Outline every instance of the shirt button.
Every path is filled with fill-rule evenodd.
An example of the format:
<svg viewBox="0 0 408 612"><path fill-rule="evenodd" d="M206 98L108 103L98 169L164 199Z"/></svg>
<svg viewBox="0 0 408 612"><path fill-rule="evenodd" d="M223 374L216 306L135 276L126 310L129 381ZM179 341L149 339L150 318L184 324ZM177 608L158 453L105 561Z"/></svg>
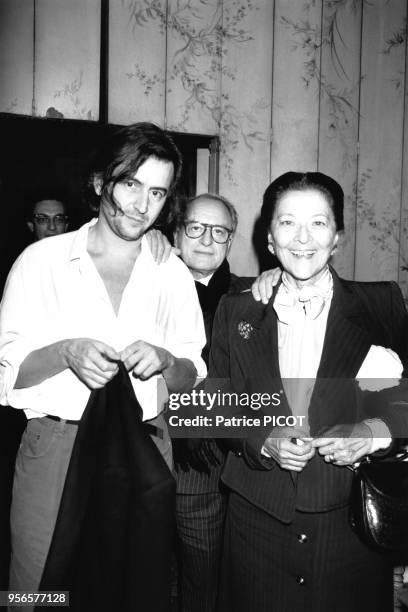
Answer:
<svg viewBox="0 0 408 612"><path fill-rule="evenodd" d="M308 538L307 538L306 534L300 534L297 536L298 542L302 544L306 542Z"/></svg>
<svg viewBox="0 0 408 612"><path fill-rule="evenodd" d="M305 584L305 580L303 576L297 576L296 581L299 585L303 585Z"/></svg>

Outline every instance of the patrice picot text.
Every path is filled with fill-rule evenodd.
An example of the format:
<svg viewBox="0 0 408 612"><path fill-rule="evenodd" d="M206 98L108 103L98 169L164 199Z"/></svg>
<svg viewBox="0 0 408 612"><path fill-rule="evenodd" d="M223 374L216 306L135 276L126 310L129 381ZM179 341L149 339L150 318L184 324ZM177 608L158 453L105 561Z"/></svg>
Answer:
<svg viewBox="0 0 408 612"><path fill-rule="evenodd" d="M305 416L284 415L278 413L283 391L271 393L246 393L228 392L219 390L211 392L201 389L194 389L188 393L170 393L165 417L172 437L245 437L259 435L261 430L269 431L274 427L283 427L288 426L301 428L304 423Z"/></svg>

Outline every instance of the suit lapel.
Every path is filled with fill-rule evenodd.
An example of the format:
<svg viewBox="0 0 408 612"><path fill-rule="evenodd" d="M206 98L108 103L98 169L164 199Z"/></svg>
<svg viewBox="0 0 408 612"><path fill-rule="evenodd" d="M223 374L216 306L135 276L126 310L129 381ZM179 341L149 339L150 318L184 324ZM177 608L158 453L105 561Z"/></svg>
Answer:
<svg viewBox="0 0 408 612"><path fill-rule="evenodd" d="M365 315L359 300L351 290L347 287L347 283L338 278L336 274L332 269L333 281L333 296L329 313L321 359L310 404L309 415L309 422L312 435L318 435L334 424L355 422L357 405L355 393L356 387L355 378L371 346L371 342L368 334L364 328Z"/></svg>
<svg viewBox="0 0 408 612"><path fill-rule="evenodd" d="M369 337L364 328L365 313L357 297L337 275L335 271L331 269L333 277L333 296L327 322L327 326L321 358L317 374L317 378L355 378L370 348L371 344ZM273 307L273 303L279 284L275 289L272 297L266 306L258 302L252 301L245 312L241 324L248 324L248 333L237 331L237 341L235 346L242 373L246 377L248 372L253 380L281 380L279 364L277 318Z"/></svg>
<svg viewBox="0 0 408 612"><path fill-rule="evenodd" d="M283 385L280 372L279 363L277 318L273 305L276 293L280 283L277 284L267 306L253 300L245 314L245 323L249 323L251 331L247 339L241 338L236 345L237 357L240 363L246 386L247 393L269 393L281 392L281 403L273 410L277 415L288 416L292 414L287 401L286 396L283 392ZM289 472L292 483L296 487L297 476L295 472ZM273 411L268 410L268 414Z"/></svg>
<svg viewBox="0 0 408 612"><path fill-rule="evenodd" d="M242 320L238 323L237 338L235 345L236 354L247 392L260 393L280 392L283 388L279 366L277 319L273 306L274 298L278 287L275 287L273 295L266 306L253 300L246 310ZM277 409L279 414L286 415L292 414L285 399Z"/></svg>
<svg viewBox="0 0 408 612"><path fill-rule="evenodd" d="M329 313L321 359L317 374L317 378L355 378L368 352L371 345L368 335L364 328L364 313L358 300L354 294L348 290L346 286L333 270L331 270L333 277L333 297Z"/></svg>

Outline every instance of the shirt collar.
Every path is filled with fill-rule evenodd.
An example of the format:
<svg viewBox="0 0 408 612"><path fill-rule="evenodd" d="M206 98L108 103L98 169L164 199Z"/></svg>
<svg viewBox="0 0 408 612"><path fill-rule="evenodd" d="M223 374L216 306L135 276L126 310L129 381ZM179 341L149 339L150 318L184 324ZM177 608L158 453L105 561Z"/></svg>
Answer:
<svg viewBox="0 0 408 612"><path fill-rule="evenodd" d="M87 253L88 239L88 235L89 229L97 223L98 218L94 218L80 227L77 231L72 243L71 249L69 255L69 261L80 260ZM153 261L153 257L145 235L143 235L141 242L141 248L140 255L144 258Z"/></svg>
<svg viewBox="0 0 408 612"><path fill-rule="evenodd" d="M195 279L195 281L203 285L208 286L209 283L212 278L214 273L213 273L209 275L208 276L197 279Z"/></svg>
<svg viewBox="0 0 408 612"><path fill-rule="evenodd" d="M86 223L80 227L76 234L72 243L71 249L69 255L69 260L72 261L76 260L81 259L87 251L88 236L88 232L89 228L96 224L98 218L93 218L90 222Z"/></svg>

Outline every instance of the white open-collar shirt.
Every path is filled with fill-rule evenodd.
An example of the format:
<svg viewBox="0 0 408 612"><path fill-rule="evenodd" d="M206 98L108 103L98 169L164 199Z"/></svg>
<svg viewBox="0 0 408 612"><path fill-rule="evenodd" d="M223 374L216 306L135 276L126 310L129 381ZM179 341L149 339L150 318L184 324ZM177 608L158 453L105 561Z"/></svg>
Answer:
<svg viewBox="0 0 408 612"><path fill-rule="evenodd" d="M200 355L205 342L205 334L201 312L193 280L187 267L172 253L167 262L159 265L154 261L145 237L141 242L141 250L123 294L118 314L114 311L104 284L87 250L88 230L97 220L93 220L74 232L42 240L30 246L18 257L9 274L0 308L0 404L24 408L28 418L51 414L66 419L80 419L90 395L89 389L69 368L37 385L22 389L13 389L20 365L30 352L60 340L83 337L102 341L119 351L138 339L168 349L174 356L190 359L194 364L200 377L205 376L206 369ZM160 376L154 376L145 381L130 376L137 397L142 407L144 420L152 419L160 413L167 397L164 383L160 384L159 398L157 393Z"/></svg>

